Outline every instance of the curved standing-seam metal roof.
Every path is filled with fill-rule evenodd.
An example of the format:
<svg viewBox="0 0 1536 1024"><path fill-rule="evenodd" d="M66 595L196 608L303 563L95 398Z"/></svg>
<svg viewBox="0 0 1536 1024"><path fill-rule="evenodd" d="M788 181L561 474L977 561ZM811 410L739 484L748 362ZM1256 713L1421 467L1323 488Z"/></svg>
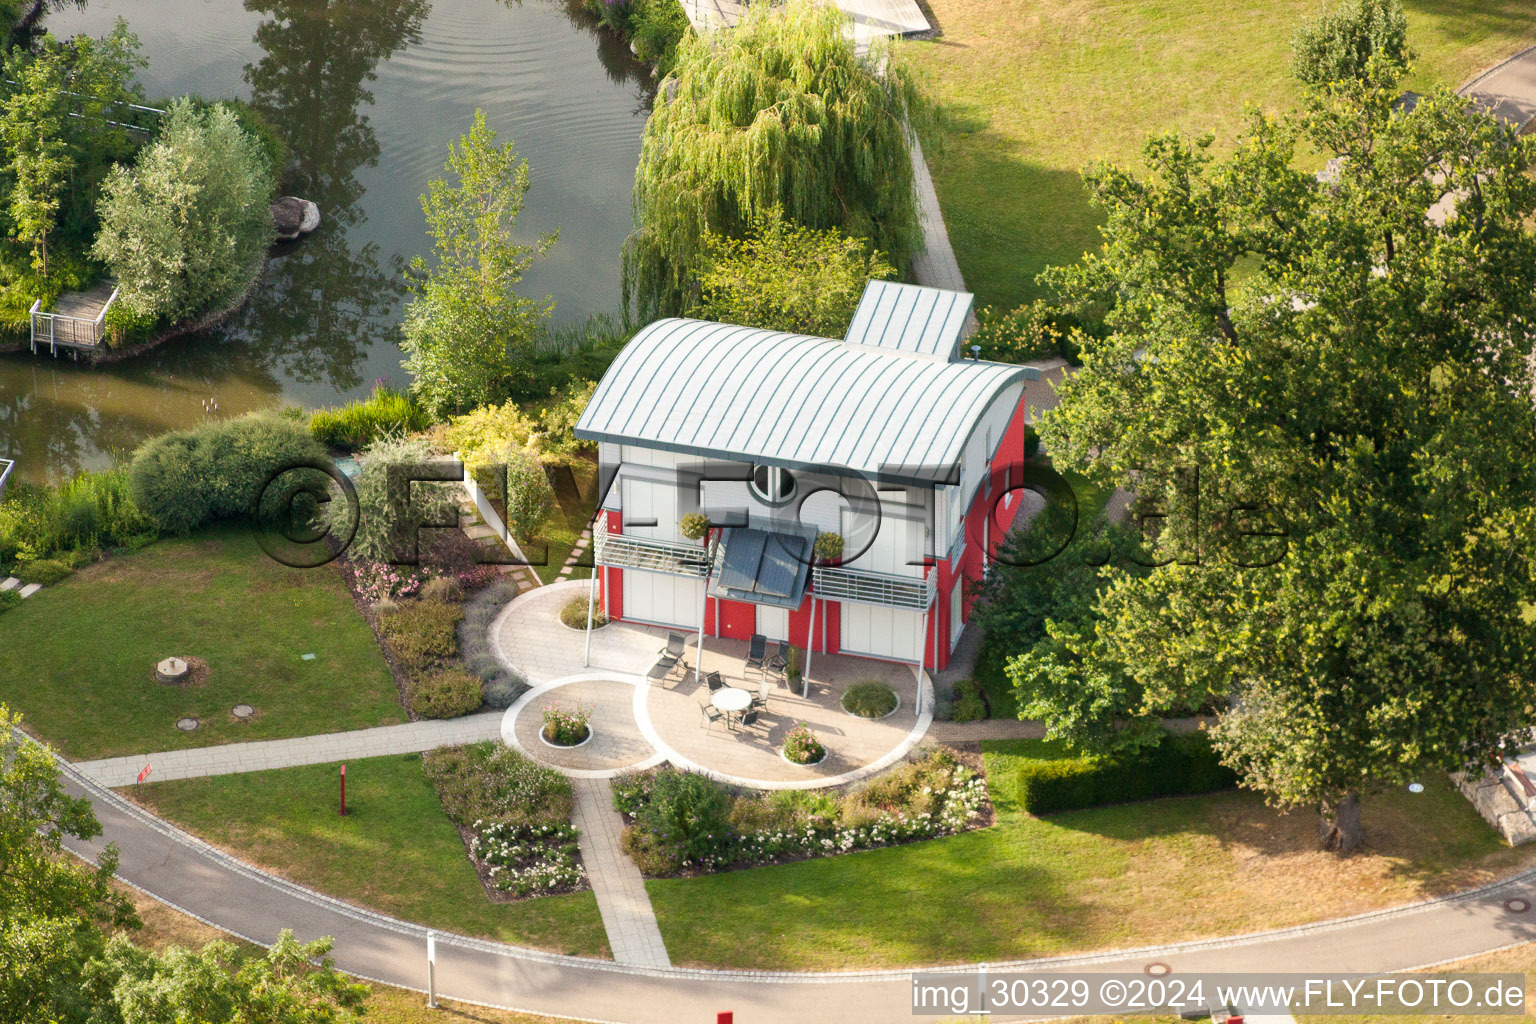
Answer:
<svg viewBox="0 0 1536 1024"><path fill-rule="evenodd" d="M1038 375L1026 367L977 361L951 362L825 339L687 319L665 319L646 326L625 347L603 377L576 428L578 437L709 457L752 461L795 468L811 466L854 472L912 484L954 482L963 447L987 408L1002 390Z"/></svg>

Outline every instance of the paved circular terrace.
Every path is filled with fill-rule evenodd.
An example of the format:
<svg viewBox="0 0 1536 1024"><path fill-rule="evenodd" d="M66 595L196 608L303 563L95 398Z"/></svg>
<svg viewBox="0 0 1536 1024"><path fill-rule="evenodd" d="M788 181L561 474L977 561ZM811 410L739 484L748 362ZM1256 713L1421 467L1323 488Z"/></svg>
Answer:
<svg viewBox="0 0 1536 1024"><path fill-rule="evenodd" d="M535 759L578 777L607 777L627 768L670 762L733 784L764 789L815 788L845 784L876 775L904 757L926 733L931 722L932 687L926 676L920 681L913 666L838 655L813 655L808 692L776 675L762 676L745 668L746 641L707 637L702 672L719 671L727 684L767 695L767 706L755 726L731 728L724 722L707 723L700 708L708 702L708 688L697 678L697 633L689 635L685 671L651 674L668 630L618 621L591 632L591 665L584 665L585 632L568 629L557 619L560 608L574 597L587 596L585 580L544 586L512 600L490 627L491 649L534 687L505 712L502 739ZM543 708L556 704L570 707L579 704L593 708L594 739L581 748L553 749L538 738ZM871 679L887 682L900 695L901 707L887 719L871 721L846 714L838 703L850 684ZM786 732L803 721L828 749L828 757L816 766L791 765L779 755Z"/></svg>
<svg viewBox="0 0 1536 1024"><path fill-rule="evenodd" d="M527 694L510 708L502 726L503 738L534 759L581 777L603 777L631 767L657 763L661 760L640 729L633 713L635 686L631 683L594 677L539 687ZM549 745L539 737L544 709L557 706L570 710L578 706L591 710L592 739L579 747L562 748Z"/></svg>

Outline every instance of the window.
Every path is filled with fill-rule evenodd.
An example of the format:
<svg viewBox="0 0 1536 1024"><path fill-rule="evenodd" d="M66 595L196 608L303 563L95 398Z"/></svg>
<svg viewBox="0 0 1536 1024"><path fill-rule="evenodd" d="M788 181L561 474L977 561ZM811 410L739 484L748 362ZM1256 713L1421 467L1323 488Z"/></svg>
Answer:
<svg viewBox="0 0 1536 1024"><path fill-rule="evenodd" d="M793 496L796 486L793 475L787 470L777 467L756 464L753 471L751 489L755 496L768 504L777 504L786 501Z"/></svg>

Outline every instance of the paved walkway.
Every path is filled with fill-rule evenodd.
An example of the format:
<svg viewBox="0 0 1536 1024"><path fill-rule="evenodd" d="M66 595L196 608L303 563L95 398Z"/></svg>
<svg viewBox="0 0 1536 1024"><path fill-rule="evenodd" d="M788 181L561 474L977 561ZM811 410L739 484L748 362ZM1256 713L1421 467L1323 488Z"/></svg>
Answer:
<svg viewBox="0 0 1536 1024"><path fill-rule="evenodd" d="M574 822L579 831L579 847L615 961L644 967L669 968L671 964L640 871L620 846L624 820L613 807L611 785L607 779L576 779L574 783L576 802Z"/></svg>
<svg viewBox="0 0 1536 1024"><path fill-rule="evenodd" d="M910 1018L911 983L907 971L804 974L646 967L556 955L438 933L438 993L442 996L517 1010L631 1024L658 1024L710 1020L718 1011L733 1010L738 1024L797 1024L806 1020L835 1020L842 1024L882 1024ZM99 841L67 844L83 857L94 858L108 841L120 847L119 878L205 922L253 942L271 944L283 927L292 928L301 940L333 935L336 966L357 976L420 991L425 981L425 929L342 903L246 866L83 778L64 765L72 793L89 795L106 832ZM1517 943L1536 941L1536 913L1510 913L1503 905L1511 897L1536 898L1536 871L1455 897L1283 931L1134 950L991 965L992 970L1089 970L1140 972L1153 960L1169 964L1175 973L1227 971L1378 971L1404 969L1457 960ZM974 965L952 969L973 976Z"/></svg>
<svg viewBox="0 0 1536 1024"><path fill-rule="evenodd" d="M152 767L151 782L257 771L415 752L499 738L503 712L497 711L448 720L427 720L397 725L288 739L238 743L79 762L72 767L98 785L113 787L133 784L146 763Z"/></svg>
<svg viewBox="0 0 1536 1024"><path fill-rule="evenodd" d="M1462 95L1472 99L1509 123L1522 128L1536 118L1536 47L1531 47L1480 73L1458 91Z"/></svg>

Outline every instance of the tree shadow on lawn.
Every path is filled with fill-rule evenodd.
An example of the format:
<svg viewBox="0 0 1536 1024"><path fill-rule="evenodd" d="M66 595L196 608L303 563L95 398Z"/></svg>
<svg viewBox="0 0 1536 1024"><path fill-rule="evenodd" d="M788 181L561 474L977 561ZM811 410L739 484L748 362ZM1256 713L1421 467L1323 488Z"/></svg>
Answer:
<svg viewBox="0 0 1536 1024"><path fill-rule="evenodd" d="M1442 31L1459 39L1474 40L1497 35L1520 35L1530 32L1532 25L1530 0L1405 0L1404 6L1410 16L1436 19ZM1410 34L1410 44L1415 42Z"/></svg>
<svg viewBox="0 0 1536 1024"><path fill-rule="evenodd" d="M978 308L990 305L1006 311L1043 294L1034 278L1048 266L1072 263L1099 244L1102 213L1090 206L1080 167L1069 170L1045 167L1018 152L1028 144L991 129L986 113L977 107L948 104L943 110L943 144L926 151L947 231L968 289L975 294Z"/></svg>
<svg viewBox="0 0 1536 1024"><path fill-rule="evenodd" d="M1398 788L1364 798L1365 846L1344 858L1318 848L1317 813L1303 808L1286 812L1266 806L1258 794L1242 791L1158 800L1058 814L1045 819L1059 828L1090 834L1150 852L1181 845L1192 859L1226 871L1229 883L1254 905L1271 904L1285 916L1315 919L1441 895L1496 880L1536 864L1536 849L1510 849L1443 775L1426 776L1424 793L1412 794Z"/></svg>

